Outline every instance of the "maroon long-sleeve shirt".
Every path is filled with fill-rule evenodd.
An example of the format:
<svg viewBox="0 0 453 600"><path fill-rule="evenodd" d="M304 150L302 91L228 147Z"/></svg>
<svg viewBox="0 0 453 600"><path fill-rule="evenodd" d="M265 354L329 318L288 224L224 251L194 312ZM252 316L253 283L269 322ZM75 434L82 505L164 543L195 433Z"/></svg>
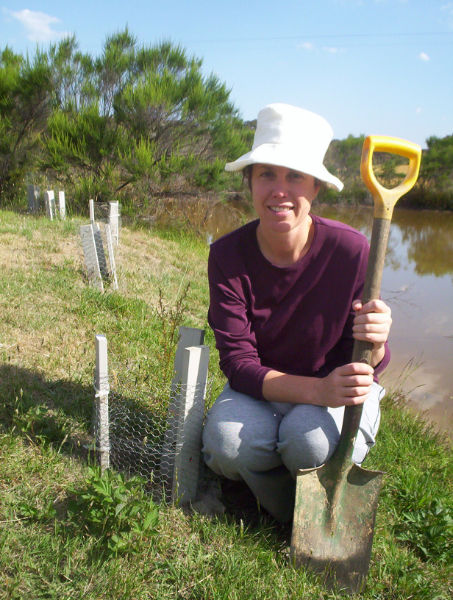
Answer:
<svg viewBox="0 0 453 600"><path fill-rule="evenodd" d="M352 326L354 315L351 306L354 299L361 297L365 276L369 246L366 237L354 229L342 223L312 215L314 227L314 236L309 251L301 260L288 267L278 267L270 263L262 254L257 244L256 229L259 221L253 221L214 242L211 246L208 264L210 291L209 323L214 332L220 356L220 366L233 388L257 398L262 398L262 385L265 374L273 369L290 374L323 377L339 366L350 362L353 348ZM375 370L375 378L389 362L390 354L387 344L385 356Z"/></svg>

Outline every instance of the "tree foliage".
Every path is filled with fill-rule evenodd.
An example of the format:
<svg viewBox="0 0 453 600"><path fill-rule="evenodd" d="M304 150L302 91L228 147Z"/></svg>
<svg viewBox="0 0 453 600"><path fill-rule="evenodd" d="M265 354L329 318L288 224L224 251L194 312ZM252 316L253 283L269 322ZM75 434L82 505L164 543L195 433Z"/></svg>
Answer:
<svg viewBox="0 0 453 600"><path fill-rule="evenodd" d="M246 150L251 137L229 99L229 89L213 75L203 76L200 60L187 56L185 50L168 42L149 48L139 48L134 37L126 30L107 38L101 57L92 60L78 52L75 38L70 38L51 48L49 58L54 76L56 105L43 140L44 151L41 166L72 186L89 180L92 196L110 197L130 187L138 195L152 192L190 189L196 186L217 187L223 176L218 167L218 161L228 159Z"/></svg>
<svg viewBox="0 0 453 600"><path fill-rule="evenodd" d="M94 95L94 84L93 79L94 65L92 57L79 51L76 36L72 36L50 46L47 57L52 79L53 104L55 109L78 111L88 107Z"/></svg>
<svg viewBox="0 0 453 600"><path fill-rule="evenodd" d="M44 55L38 53L33 62L13 53L9 48L5 48L0 54L0 197L3 201L7 201L16 193L16 189L23 179L27 171L32 168L36 155L40 134L45 130L48 117L51 111L50 72Z"/></svg>
<svg viewBox="0 0 453 600"><path fill-rule="evenodd" d="M427 139L428 152L425 152L421 167L420 177L424 186L434 186L442 191L453 191L453 134L442 138L433 136Z"/></svg>

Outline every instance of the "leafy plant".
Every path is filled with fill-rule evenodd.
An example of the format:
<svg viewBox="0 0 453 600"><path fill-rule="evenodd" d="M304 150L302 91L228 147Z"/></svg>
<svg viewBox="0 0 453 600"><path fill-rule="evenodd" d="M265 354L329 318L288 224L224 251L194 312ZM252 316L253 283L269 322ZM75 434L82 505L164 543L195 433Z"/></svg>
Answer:
<svg viewBox="0 0 453 600"><path fill-rule="evenodd" d="M395 534L397 539L413 548L423 561L434 561L440 563L453 562L453 507L447 503L444 499L415 496L407 493L406 489L401 489L398 493L398 500L402 509L398 514L398 522L395 528Z"/></svg>
<svg viewBox="0 0 453 600"><path fill-rule="evenodd" d="M116 556L128 552L137 552L143 541L147 540L156 533L156 527L158 520L158 507L144 491L145 480L137 476L127 479L121 474L107 469L102 474L98 467L91 467L88 472L83 489L72 489L72 496L69 502L67 515L70 523L83 531L86 535L98 537L98 545L104 554Z"/></svg>
<svg viewBox="0 0 453 600"><path fill-rule="evenodd" d="M31 502L24 501L19 504L19 508L18 513L20 517L31 520L35 522L45 523L56 518L57 514L54 504L52 501L46 503L45 506L41 507L36 506L35 504Z"/></svg>
<svg viewBox="0 0 453 600"><path fill-rule="evenodd" d="M10 407L11 421L13 429L17 429L31 441L36 443L45 444L58 444L60 449L68 438L71 432L69 420L57 412L51 410L43 403L36 404L31 397L27 397L21 388L19 395L16 395L14 401Z"/></svg>

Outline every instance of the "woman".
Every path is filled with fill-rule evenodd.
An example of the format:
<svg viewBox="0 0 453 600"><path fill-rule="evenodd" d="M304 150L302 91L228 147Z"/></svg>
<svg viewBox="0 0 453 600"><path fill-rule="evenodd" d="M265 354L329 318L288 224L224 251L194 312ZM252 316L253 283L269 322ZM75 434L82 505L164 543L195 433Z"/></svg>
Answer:
<svg viewBox="0 0 453 600"><path fill-rule="evenodd" d="M290 520L293 513L295 478L298 469L320 466L331 456L339 439L345 405L363 404L362 419L353 454L355 463L361 463L374 442L380 419L379 402L384 392L376 378L389 362L387 342L391 324L391 310L382 300L374 300L362 306L360 299L364 282L369 246L365 237L347 225L315 216L310 210L322 183L341 190L344 185L324 167L323 160L333 134L330 125L321 117L309 111L284 104L271 104L260 111L252 150L225 167L229 171L245 171L258 219L214 242L211 247L208 268L210 288L209 322L214 332L220 356L220 366L229 381L208 414L203 433L204 462L215 472L229 479L245 481L261 505L282 523ZM373 343L372 365L350 362L354 338Z"/></svg>

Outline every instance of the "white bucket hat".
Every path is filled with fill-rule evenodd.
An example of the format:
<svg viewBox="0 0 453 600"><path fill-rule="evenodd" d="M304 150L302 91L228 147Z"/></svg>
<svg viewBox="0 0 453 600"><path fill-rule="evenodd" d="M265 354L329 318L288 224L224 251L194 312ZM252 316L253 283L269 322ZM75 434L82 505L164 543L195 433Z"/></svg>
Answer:
<svg viewBox="0 0 453 600"><path fill-rule="evenodd" d="M325 154L333 136L333 130L327 121L319 115L301 108L281 103L274 103L265 107L259 112L252 150L236 160L225 165L225 171L239 171L252 164L269 164L277 166L282 166L311 175L340 191L343 189L343 183L326 169L323 163Z"/></svg>

